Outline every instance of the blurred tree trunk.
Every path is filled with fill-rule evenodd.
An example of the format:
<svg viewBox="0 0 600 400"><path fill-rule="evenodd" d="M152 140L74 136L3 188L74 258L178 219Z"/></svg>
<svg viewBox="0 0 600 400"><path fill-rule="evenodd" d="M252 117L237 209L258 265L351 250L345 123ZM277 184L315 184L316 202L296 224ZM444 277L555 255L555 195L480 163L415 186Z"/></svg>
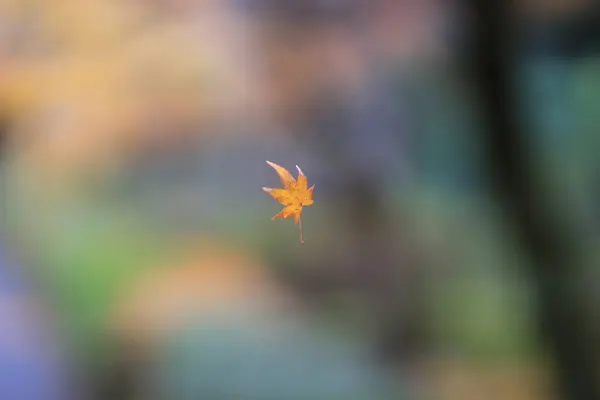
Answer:
<svg viewBox="0 0 600 400"><path fill-rule="evenodd" d="M481 105L484 119L484 137L487 147L490 172L493 184L505 212L511 220L517 233L529 254L529 272L536 286L540 332L553 358L557 371L561 393L564 399L580 400L600 398L596 372L595 344L590 320L577 279L579 258L571 227L556 214L551 212L550 203L536 178L534 157L527 147L528 132L524 128L517 106L519 98L515 82L517 57L515 34L517 30L514 14L509 2L496 0L483 1L474 0L465 2L473 13L471 36L473 40L471 64L478 90L478 100Z"/></svg>

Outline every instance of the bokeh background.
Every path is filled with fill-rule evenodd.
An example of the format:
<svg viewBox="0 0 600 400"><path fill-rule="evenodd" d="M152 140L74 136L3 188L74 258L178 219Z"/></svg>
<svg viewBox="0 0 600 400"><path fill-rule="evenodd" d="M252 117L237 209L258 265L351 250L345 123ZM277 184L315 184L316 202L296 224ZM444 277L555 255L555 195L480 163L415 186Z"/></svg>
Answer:
<svg viewBox="0 0 600 400"><path fill-rule="evenodd" d="M0 399L313 400L437 399L596 399L600 292L600 202L600 8L591 0L487 2L415 0L0 0ZM299 164L315 188L315 204L303 212L304 245L292 220L269 220L281 207L260 189L279 184L266 159L292 170ZM505 14L492 8L501 2L513 5Z"/></svg>

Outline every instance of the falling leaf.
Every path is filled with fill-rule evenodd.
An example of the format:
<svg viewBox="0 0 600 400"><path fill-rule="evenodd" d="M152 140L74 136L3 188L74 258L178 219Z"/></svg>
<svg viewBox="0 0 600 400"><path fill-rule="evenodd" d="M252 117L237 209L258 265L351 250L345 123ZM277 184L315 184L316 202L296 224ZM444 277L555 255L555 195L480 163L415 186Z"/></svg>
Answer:
<svg viewBox="0 0 600 400"><path fill-rule="evenodd" d="M311 206L314 202L313 197L314 185L309 188L307 178L297 165L298 175L297 181L288 170L270 161L266 161L268 165L274 168L281 180L283 188L278 189L263 187L263 190L280 203L285 206L281 212L272 217L273 219L294 217L295 224L299 224L300 234L300 240L302 244L303 242L301 215L304 206Z"/></svg>

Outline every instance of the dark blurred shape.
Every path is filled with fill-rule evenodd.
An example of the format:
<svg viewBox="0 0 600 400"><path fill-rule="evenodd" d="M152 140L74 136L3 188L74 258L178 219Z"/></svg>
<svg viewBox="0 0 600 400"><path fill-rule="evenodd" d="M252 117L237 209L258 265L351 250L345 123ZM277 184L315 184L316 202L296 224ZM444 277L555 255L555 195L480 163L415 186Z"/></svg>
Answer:
<svg viewBox="0 0 600 400"><path fill-rule="evenodd" d="M580 289L575 283L577 270L572 260L579 260L573 236L573 227L550 211L550 201L536 178L537 174L533 167L533 157L526 139L529 135L524 127L517 105L519 98L515 81L515 70L517 59L517 50L515 34L517 27L514 12L506 1L466 1L474 13L472 37L474 42L472 64L485 123L484 136L487 147L492 183L506 213L510 218L531 260L529 271L537 287L540 331L554 358L559 376L559 384L563 398L577 400L600 398L600 392L598 387L594 347L595 343L589 319L585 316L586 305L581 302Z"/></svg>
<svg viewBox="0 0 600 400"><path fill-rule="evenodd" d="M600 4L591 1L588 5L580 7L576 10L561 16L538 22L534 21L526 26L525 31L528 36L527 42L537 52L567 58L577 58L600 53Z"/></svg>

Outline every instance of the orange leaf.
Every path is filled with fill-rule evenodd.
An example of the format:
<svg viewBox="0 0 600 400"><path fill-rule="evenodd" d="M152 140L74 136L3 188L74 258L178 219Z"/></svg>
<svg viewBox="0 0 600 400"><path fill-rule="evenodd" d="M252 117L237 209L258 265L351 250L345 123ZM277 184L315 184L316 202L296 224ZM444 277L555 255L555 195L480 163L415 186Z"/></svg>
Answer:
<svg viewBox="0 0 600 400"><path fill-rule="evenodd" d="M300 232L300 240L303 244L301 214L304 206L311 206L314 202L313 197L314 185L309 188L307 178L299 167L296 166L299 174L297 180L284 168L267 160L267 164L274 168L278 174L284 187L283 189L276 189L263 187L263 190L270 195L281 204L287 206L280 212L271 218L274 219L294 217L295 223L299 224Z"/></svg>

